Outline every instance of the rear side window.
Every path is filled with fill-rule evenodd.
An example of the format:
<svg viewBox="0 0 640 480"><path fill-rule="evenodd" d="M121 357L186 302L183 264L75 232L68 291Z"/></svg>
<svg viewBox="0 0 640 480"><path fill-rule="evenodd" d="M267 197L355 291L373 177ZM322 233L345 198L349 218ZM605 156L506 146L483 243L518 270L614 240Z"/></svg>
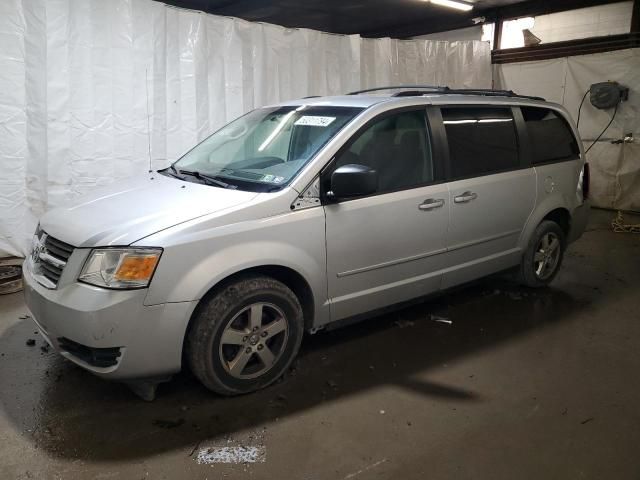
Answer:
<svg viewBox="0 0 640 480"><path fill-rule="evenodd" d="M482 175L519 168L518 147L514 119L510 108L476 107L457 107L455 108L441 108L443 121L446 132L450 155L451 177L455 179Z"/></svg>
<svg viewBox="0 0 640 480"><path fill-rule="evenodd" d="M579 157L579 149L578 144L570 128L565 119L552 110L544 108L534 107L521 107L521 109L525 122L531 146L533 163L538 164L573 159Z"/></svg>

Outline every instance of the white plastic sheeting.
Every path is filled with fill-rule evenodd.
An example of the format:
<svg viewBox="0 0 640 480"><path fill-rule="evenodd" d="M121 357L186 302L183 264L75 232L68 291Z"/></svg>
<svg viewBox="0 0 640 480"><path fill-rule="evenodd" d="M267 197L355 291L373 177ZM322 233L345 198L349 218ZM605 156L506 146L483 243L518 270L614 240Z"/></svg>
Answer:
<svg viewBox="0 0 640 480"><path fill-rule="evenodd" d="M89 190L149 170L149 136L153 169L161 168L228 121L253 108L283 100L312 95L338 94L365 87L405 83L446 84L457 87L491 87L490 51L487 44L478 42L455 42L375 40L260 24L174 8L149 0L1 0L0 5L0 251L0 255L25 255L37 219L46 209L64 203Z"/></svg>
<svg viewBox="0 0 640 480"><path fill-rule="evenodd" d="M629 101L620 104L614 121L599 141L589 152L587 156L591 169L591 191L594 204L601 207L640 211L640 89L640 48L612 52L542 61L497 65L494 72L496 88L505 88L532 95L539 95L547 99L564 105L576 120L578 108L582 97L592 83L607 81L616 81L630 88ZM591 144L611 119L614 110L599 110L591 106L588 95L582 108L579 130L586 148ZM619 143L623 136L631 133L635 139L634 143Z"/></svg>

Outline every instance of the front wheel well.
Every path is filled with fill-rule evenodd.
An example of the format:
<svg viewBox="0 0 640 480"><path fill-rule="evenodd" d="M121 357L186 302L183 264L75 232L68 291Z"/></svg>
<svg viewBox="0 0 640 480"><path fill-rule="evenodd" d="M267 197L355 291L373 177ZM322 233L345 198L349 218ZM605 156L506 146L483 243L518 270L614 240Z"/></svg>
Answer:
<svg viewBox="0 0 640 480"><path fill-rule="evenodd" d="M545 215L545 217L540 221L548 220L552 221L559 225L566 237L569 235L571 218L568 210L564 208L556 208Z"/></svg>
<svg viewBox="0 0 640 480"><path fill-rule="evenodd" d="M315 308L313 294L312 290L305 278L297 272L291 268L278 265L265 265L250 268L237 272L225 278L217 283L208 290L206 294L202 297L192 315L190 322L194 318L202 304L223 288L241 277L249 275L262 275L270 277L282 283L290 289L297 297L301 305L304 317L305 329L310 329L313 325Z"/></svg>

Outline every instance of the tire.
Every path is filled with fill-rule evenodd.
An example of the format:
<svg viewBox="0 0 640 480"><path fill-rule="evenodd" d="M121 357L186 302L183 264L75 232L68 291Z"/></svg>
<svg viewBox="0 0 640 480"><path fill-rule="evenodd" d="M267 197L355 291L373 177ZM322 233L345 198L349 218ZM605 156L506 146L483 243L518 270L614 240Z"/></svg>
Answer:
<svg viewBox="0 0 640 480"><path fill-rule="evenodd" d="M272 278L264 276L246 276L224 286L199 307L186 338L186 357L193 373L207 388L217 393L229 396L252 392L265 387L277 380L289 366L297 354L303 337L304 327L302 308L298 299L288 287Z"/></svg>
<svg viewBox="0 0 640 480"><path fill-rule="evenodd" d="M546 286L554 279L561 265L566 245L566 235L560 226L555 222L548 220L544 220L537 227L532 235L527 248L522 258L518 277L520 283L526 286L534 288L538 288ZM556 249L550 248L550 239L558 240ZM544 258L548 263L543 266Z"/></svg>

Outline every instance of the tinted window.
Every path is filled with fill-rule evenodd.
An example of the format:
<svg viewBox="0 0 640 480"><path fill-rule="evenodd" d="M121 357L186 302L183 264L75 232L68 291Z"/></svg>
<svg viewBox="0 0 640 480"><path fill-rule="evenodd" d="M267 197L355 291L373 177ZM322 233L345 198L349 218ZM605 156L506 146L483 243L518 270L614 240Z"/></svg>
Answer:
<svg viewBox="0 0 640 480"><path fill-rule="evenodd" d="M359 135L351 145L341 154L336 163L337 167L348 164L362 164L374 169L378 172L380 192L402 189L433 181L433 167L425 114L423 110L399 113L395 115L386 117L376 122Z"/></svg>
<svg viewBox="0 0 640 480"><path fill-rule="evenodd" d="M565 119L553 111L548 109L535 107L520 107L525 121L530 141L533 158L533 163L542 163L577 158L579 154L579 147Z"/></svg>
<svg viewBox="0 0 640 480"><path fill-rule="evenodd" d="M459 178L468 177L517 168L519 164L516 134L511 108L460 107L462 108L442 108L442 114L448 142L450 155L451 172L452 178Z"/></svg>

